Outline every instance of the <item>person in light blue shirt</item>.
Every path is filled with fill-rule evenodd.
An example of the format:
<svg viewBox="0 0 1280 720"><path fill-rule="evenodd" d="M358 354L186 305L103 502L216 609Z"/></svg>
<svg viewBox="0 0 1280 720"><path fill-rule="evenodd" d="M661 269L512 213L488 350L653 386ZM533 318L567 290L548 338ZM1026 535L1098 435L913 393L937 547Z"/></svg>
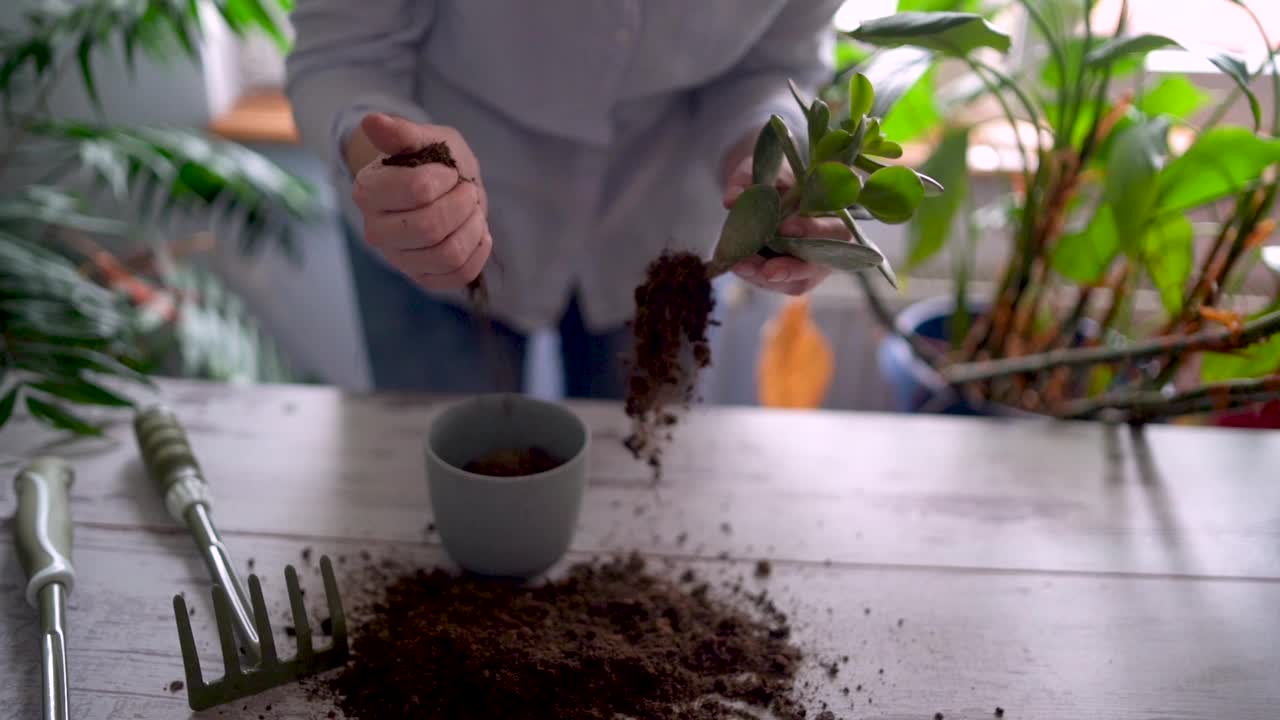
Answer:
<svg viewBox="0 0 1280 720"><path fill-rule="evenodd" d="M787 89L789 79L810 94L831 77L834 36L832 19L842 0L299 0L291 18L297 37L287 61L287 91L303 141L327 161L350 229L350 255L375 388L434 392L493 391L502 377L520 379L528 334L542 328L559 329L567 396L619 399L626 389L619 358L629 347L628 321L634 312L633 294L648 264L666 248L710 255L727 209L750 178L750 156L756 133L772 113L801 129L804 119ZM825 277L825 270L792 258L754 258L734 268L738 276L762 288L791 294L805 293ZM381 158L438 141L447 142L458 168L435 164L410 167L383 166ZM490 335L469 316L466 285L483 273L493 329ZM781 228L784 233L845 238L844 229L829 219L805 219Z"/></svg>

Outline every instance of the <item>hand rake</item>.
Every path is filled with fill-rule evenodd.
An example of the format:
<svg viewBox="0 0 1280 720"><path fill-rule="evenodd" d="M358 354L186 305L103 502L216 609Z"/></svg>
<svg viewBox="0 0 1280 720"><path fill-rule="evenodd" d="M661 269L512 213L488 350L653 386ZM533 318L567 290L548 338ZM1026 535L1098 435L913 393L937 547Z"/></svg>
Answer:
<svg viewBox="0 0 1280 720"><path fill-rule="evenodd" d="M221 584L212 586L213 602L224 667L223 677L207 684L203 679L186 603L182 595L175 595L173 602L184 664L189 704L193 710L201 710L251 695L341 665L346 661L349 651L345 617L329 557L321 556L321 567L331 625L332 644L328 649L317 651L313 648L312 634L296 572L292 565L286 566L285 575L294 624L297 649L293 658L284 661L278 658L259 579L256 574L249 574L249 587L253 617L260 645L260 661L246 671L241 666L232 620L231 598Z"/></svg>

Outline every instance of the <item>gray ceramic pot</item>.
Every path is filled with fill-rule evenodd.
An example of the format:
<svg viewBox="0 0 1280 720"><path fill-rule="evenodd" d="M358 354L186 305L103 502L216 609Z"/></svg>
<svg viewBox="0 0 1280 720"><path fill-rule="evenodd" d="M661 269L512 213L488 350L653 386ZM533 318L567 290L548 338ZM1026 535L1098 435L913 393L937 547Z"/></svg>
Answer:
<svg viewBox="0 0 1280 720"><path fill-rule="evenodd" d="M426 450L427 482L437 530L451 559L465 570L486 575L527 578L541 574L558 562L569 548L577 524L588 471L589 432L582 420L564 406L517 394L494 394L471 398L448 407L433 419ZM470 462L497 451L535 446L542 448L564 463L548 471L519 477L496 477L477 474L461 469Z"/></svg>

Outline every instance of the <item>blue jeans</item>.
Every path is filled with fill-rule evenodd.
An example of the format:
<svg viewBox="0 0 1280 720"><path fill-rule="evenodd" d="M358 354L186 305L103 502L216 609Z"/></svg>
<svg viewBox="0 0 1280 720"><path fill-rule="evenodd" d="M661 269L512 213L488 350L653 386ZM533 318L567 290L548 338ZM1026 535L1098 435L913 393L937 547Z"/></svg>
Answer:
<svg viewBox="0 0 1280 720"><path fill-rule="evenodd" d="M500 391L524 391L524 370L528 337L498 321L489 321L489 328L469 310L429 297L408 279L372 256L357 233L347 229L348 252L374 389L379 390L467 394ZM558 323L566 397L621 400L625 395L626 379L622 361L632 342L627 326L601 333L588 332L575 295Z"/></svg>

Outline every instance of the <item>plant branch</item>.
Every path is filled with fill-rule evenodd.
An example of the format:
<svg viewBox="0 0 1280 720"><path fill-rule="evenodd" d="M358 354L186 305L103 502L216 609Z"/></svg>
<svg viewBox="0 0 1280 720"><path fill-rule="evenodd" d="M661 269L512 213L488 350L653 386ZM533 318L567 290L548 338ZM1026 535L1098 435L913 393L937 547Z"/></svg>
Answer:
<svg viewBox="0 0 1280 720"><path fill-rule="evenodd" d="M1066 405L1056 414L1063 419L1093 419L1110 414L1118 414L1128 421L1147 421L1162 418L1223 411L1280 399L1280 373L1261 378L1232 380L1205 385L1169 396L1157 391L1110 393L1094 398L1080 400Z"/></svg>
<svg viewBox="0 0 1280 720"><path fill-rule="evenodd" d="M944 380L951 384L979 382L1011 375L1039 372L1058 367L1076 367L1107 362L1127 361L1131 362L1169 353L1186 353L1204 351L1223 351L1240 349L1280 331L1280 310L1252 320L1237 330L1218 328L1180 336L1164 336L1123 347L1098 347L1052 351L1035 355L991 361L955 364L940 370Z"/></svg>

